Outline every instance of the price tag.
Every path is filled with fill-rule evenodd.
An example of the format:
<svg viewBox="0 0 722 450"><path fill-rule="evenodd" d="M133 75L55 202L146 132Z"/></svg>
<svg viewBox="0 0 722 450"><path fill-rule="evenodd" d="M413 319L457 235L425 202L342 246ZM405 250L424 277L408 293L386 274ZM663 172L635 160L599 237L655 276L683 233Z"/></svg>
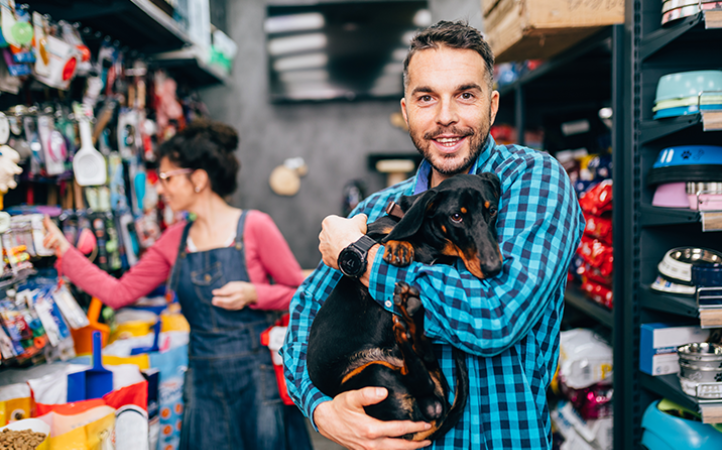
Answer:
<svg viewBox="0 0 722 450"><path fill-rule="evenodd" d="M701 216L702 228L703 232L716 231L722 231L722 211L702 211Z"/></svg>
<svg viewBox="0 0 722 450"><path fill-rule="evenodd" d="M703 131L717 131L722 130L722 111L711 111L702 113Z"/></svg>
<svg viewBox="0 0 722 450"><path fill-rule="evenodd" d="M705 28L708 29L718 28L722 28L722 10L710 10L704 12L705 18Z"/></svg>
<svg viewBox="0 0 722 450"><path fill-rule="evenodd" d="M717 424L722 423L722 404L709 404L707 405L700 405L702 415L703 423L708 424Z"/></svg>

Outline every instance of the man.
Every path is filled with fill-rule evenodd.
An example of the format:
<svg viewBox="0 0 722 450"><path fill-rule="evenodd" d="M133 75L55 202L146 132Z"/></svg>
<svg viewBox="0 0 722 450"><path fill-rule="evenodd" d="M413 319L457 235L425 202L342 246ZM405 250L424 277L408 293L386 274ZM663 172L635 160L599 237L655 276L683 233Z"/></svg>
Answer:
<svg viewBox="0 0 722 450"><path fill-rule="evenodd" d="M372 387L340 394L331 400L312 385L305 366L306 346L312 319L341 277L337 263L341 250L361 238L368 223L380 217L389 201L424 191L457 174L494 171L503 183L497 225L500 248L504 259L502 272L494 278L480 280L471 275L460 261L455 266L414 263L402 269L383 262L383 248L377 244L368 251L366 272L358 278L367 286L372 297L388 310L396 313L392 300L395 283L402 280L419 289L426 312L425 333L436 343L438 359L451 387L455 385L451 345L466 352L471 391L465 411L457 426L434 443L434 449L551 449L550 419L545 394L556 368L567 266L581 238L584 221L569 179L563 169L552 157L525 147L496 145L488 133L498 110L499 93L492 90L493 55L478 31L464 23L439 22L415 37L404 65L405 94L400 104L414 144L425 157L415 177L368 197L350 220L332 216L324 220L319 245L324 261L299 289L291 304L291 321L284 351L285 371L291 395L322 434L349 448L416 449L432 443L406 441L398 437L424 429L428 424L401 421L381 422L364 414L363 406L380 402L386 395L386 389Z"/></svg>

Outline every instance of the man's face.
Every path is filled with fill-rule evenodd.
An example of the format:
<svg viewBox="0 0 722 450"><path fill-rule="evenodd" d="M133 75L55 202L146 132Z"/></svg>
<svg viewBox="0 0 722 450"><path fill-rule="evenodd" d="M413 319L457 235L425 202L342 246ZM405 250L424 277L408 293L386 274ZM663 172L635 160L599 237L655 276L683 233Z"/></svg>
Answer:
<svg viewBox="0 0 722 450"><path fill-rule="evenodd" d="M494 121L498 108L499 95L497 91L490 92L483 58L474 50L452 48L441 46L436 49L425 49L414 54L409 63L405 96L401 101L401 108L415 146L430 163L435 171L433 185L450 176L467 171L486 144L490 128Z"/></svg>

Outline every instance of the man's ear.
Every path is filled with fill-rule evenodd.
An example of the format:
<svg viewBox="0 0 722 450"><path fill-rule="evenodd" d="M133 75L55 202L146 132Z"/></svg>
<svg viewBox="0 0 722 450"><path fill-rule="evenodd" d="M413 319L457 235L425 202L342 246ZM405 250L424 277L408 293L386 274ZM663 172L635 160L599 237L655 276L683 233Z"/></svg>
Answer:
<svg viewBox="0 0 722 450"><path fill-rule="evenodd" d="M496 199L499 199L501 195L501 185L499 177L493 172L483 172L478 175L491 189L494 194Z"/></svg>
<svg viewBox="0 0 722 450"><path fill-rule="evenodd" d="M437 190L428 190L416 200L409 210L405 212L404 216L394 228L392 231L382 242L386 242L392 240L403 240L412 236L418 232L423 222L428 211L432 209L438 194Z"/></svg>
<svg viewBox="0 0 722 450"><path fill-rule="evenodd" d="M402 115L405 121L407 128L409 127L409 123L406 108L406 102L405 97L401 97L400 103Z"/></svg>
<svg viewBox="0 0 722 450"><path fill-rule="evenodd" d="M494 124L495 120L499 107L499 103L500 95L498 91L494 90L491 94L490 99L490 121L489 125L490 127Z"/></svg>

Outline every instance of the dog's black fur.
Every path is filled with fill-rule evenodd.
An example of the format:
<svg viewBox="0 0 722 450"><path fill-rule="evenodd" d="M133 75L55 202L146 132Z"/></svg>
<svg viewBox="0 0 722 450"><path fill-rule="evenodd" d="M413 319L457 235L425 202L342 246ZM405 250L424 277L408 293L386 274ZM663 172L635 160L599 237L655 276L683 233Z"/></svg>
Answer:
<svg viewBox="0 0 722 450"><path fill-rule="evenodd" d="M396 284L394 300L403 315L393 315L381 307L357 279L343 276L313 320L308 343L307 366L312 383L325 394L334 397L343 392L370 386L386 387L389 393L382 403L365 407L367 414L381 420L408 420L430 422L432 429L405 437L413 440L436 439L455 426L462 414L468 397L468 375L463 352L454 348L457 382L453 406L448 403L449 386L440 368L430 341L424 335L424 308L415 289L402 282ZM459 256L471 273L479 278L494 276L502 269L502 258L497 241L496 214L500 193L500 180L493 172L476 175L456 175L424 193L401 198L398 203L404 213L402 220L386 215L369 225L367 234L385 245L384 261L397 266L405 266L414 261L425 263L452 263Z"/></svg>

